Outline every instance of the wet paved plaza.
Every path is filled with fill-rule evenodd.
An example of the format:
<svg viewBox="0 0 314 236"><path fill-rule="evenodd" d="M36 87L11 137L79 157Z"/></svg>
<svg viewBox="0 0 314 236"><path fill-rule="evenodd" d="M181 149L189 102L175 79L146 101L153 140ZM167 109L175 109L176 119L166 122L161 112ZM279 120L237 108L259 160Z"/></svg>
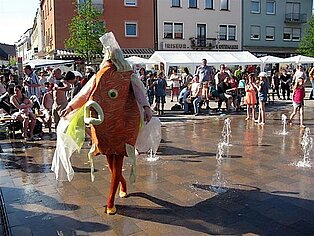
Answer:
<svg viewBox="0 0 314 236"><path fill-rule="evenodd" d="M87 162L88 142L86 142L81 154L75 154L71 160L76 173L72 182L56 182L55 175L49 170L56 142L48 139L40 141L25 143L20 140L12 140L6 139L1 141L0 170L0 183L12 236L26 235L175 235L314 235L314 169L297 167L293 163L302 159L303 155L300 143L303 133L295 120L295 126L287 128L288 135L279 134L282 130L281 115L291 113L291 104L286 105L274 104L267 113L266 125L260 126L251 121L245 121L244 113L228 115L185 116L172 113L161 117L162 125L162 141L158 153L160 159L154 162L147 161L145 156L139 157L137 167L137 181L133 184L128 183L129 198L116 200L118 212L115 216L109 216L104 213L104 207L109 189L109 173L104 156L95 157L96 178L94 183L90 179L90 168ZM227 117L231 119L231 129L230 146L224 147L225 155L218 167L216 157L218 144L221 139L224 122ZM314 101L306 100L305 124L314 136ZM129 161L125 159L124 176L128 177L130 169ZM218 184L225 190L218 194L213 187ZM218 170L220 179L216 180ZM311 155L314 163L313 149Z"/></svg>

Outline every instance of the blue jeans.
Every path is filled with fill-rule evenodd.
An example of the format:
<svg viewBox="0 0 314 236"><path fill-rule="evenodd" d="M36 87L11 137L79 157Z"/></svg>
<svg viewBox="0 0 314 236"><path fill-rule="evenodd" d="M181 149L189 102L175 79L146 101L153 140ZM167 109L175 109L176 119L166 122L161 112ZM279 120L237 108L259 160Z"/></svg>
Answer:
<svg viewBox="0 0 314 236"><path fill-rule="evenodd" d="M311 80L312 90L311 91L310 98L314 98L314 80Z"/></svg>
<svg viewBox="0 0 314 236"><path fill-rule="evenodd" d="M202 99L202 96L200 96L196 97L193 101L193 103L194 113L197 114L199 113L199 106Z"/></svg>
<svg viewBox="0 0 314 236"><path fill-rule="evenodd" d="M187 98L190 94L190 91L188 91L184 93L183 98L184 113L188 113L189 111L189 103L187 102Z"/></svg>

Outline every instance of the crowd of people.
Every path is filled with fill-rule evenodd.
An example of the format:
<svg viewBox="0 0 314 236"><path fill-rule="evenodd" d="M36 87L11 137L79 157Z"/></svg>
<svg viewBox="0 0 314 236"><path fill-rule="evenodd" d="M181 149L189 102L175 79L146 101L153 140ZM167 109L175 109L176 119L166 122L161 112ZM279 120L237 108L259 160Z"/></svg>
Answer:
<svg viewBox="0 0 314 236"><path fill-rule="evenodd" d="M180 74L176 68L172 69L171 74L167 77L163 71L146 73L145 69L141 68L139 72L139 79L143 82L146 87L148 100L152 109L154 109L158 115L164 114L164 109L166 101L166 95L169 89L170 95L170 102L178 102L171 108L182 109L184 114L193 114L197 117L201 112L226 110L226 112L243 110L245 106L247 111L246 120L253 120L261 125L265 124L265 108L267 100L272 96L276 95L278 100L292 100L294 109L289 121L292 125L292 120L297 111L300 111L300 125L303 126L303 114L304 96L298 92L300 87L304 85L309 78L312 85L312 90L309 99L314 99L313 95L314 85L314 67L306 69L300 64L294 68L290 65L286 67L282 68L273 67L268 73L261 71L259 67L251 65L244 67L238 66L232 70L222 63L217 71L213 66L207 65L207 60L203 59L200 66L198 66L192 75L186 66ZM210 107L210 101L215 101L216 107ZM221 109L223 104L225 104L225 108Z"/></svg>
<svg viewBox="0 0 314 236"><path fill-rule="evenodd" d="M85 75L77 71L70 71L63 73L60 68L48 68L40 70L33 70L30 65L26 65L23 70L24 74L23 79L18 79L15 71L10 69L9 73L0 75L0 108L6 113L19 123L14 125L21 124L22 133L23 137L26 141L30 141L40 139L40 137L35 137L34 132L36 131L40 136L42 133L42 125L48 128L48 134L53 138L55 138L55 134L53 131L57 126L60 119L61 111L66 107L68 103L80 90L95 73L95 70L91 67L86 67ZM13 129L17 130L17 126Z"/></svg>
<svg viewBox="0 0 314 236"><path fill-rule="evenodd" d="M214 112L223 110L227 112L244 110L244 104L246 108L246 120L254 120L261 125L265 124L265 106L270 93L279 100L293 100L293 111L288 119L291 126L295 116L299 111L300 117L300 126L303 126L305 90L302 89L307 80L311 81L312 89L309 99L314 99L314 68L305 70L303 66L299 65L294 69L290 67L284 68L273 67L269 73L261 72L259 67L253 66L242 67L238 66L232 70L222 63L217 71L213 66L206 65L208 60L204 59L192 75L187 67L183 68L182 72L173 67L171 74L167 77L164 71L155 71L148 74L144 68L140 69L138 77L143 83L146 88L148 102L157 115L163 115L165 111L166 95L170 92L170 102L176 102L172 109L183 110L183 114L193 114L197 116L206 111ZM96 73L92 67L87 67L84 75L77 71L69 71L65 74L58 68L35 71L28 64L24 68L24 76L22 80L17 79L16 73L12 68L5 73L0 73L0 107L15 120L22 124L22 133L24 140L34 140L34 131L38 122L39 130L42 122L48 129L48 133L54 136L52 131L58 124L61 112L86 83ZM217 104L215 108L208 105ZM226 108L221 109L224 103Z"/></svg>

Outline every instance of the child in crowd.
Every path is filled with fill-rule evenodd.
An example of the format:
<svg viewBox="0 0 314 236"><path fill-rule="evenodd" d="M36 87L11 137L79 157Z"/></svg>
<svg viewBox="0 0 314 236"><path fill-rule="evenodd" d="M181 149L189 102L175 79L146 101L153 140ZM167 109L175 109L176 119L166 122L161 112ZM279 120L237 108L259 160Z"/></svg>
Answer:
<svg viewBox="0 0 314 236"><path fill-rule="evenodd" d="M47 125L49 134L51 134L52 130L51 125L52 127L52 113L53 97L52 92L53 84L48 83L50 82L45 82L45 87L47 90L47 91L44 95L42 101L42 110L44 117L44 123Z"/></svg>
<svg viewBox="0 0 314 236"><path fill-rule="evenodd" d="M247 79L245 86L245 93L246 91L245 99L245 103L247 106L247 116L245 120L249 120L250 118L250 114L252 114L252 120L255 120L255 108L257 100L256 97L256 91L257 87L254 81L254 74L250 74Z"/></svg>
<svg viewBox="0 0 314 236"><path fill-rule="evenodd" d="M259 108L258 121L257 119L258 124L263 125L265 124L266 114L265 108L268 94L269 86L268 82L267 81L267 74L264 72L260 72L259 75L260 81L258 87Z"/></svg>
<svg viewBox="0 0 314 236"><path fill-rule="evenodd" d="M30 107L24 108L19 109L19 112L22 117L30 117L32 119L36 119L36 117L31 107L32 107L32 103L30 99L26 97L24 97L21 104L19 105L23 106L25 105Z"/></svg>
<svg viewBox="0 0 314 236"><path fill-rule="evenodd" d="M293 111L291 115L290 116L289 123L291 127L293 125L292 121L295 115L297 114L297 113L299 109L299 113L300 127L303 128L305 127L303 123L304 117L304 99L305 95L304 80L302 77L299 77L295 83L294 87L293 88Z"/></svg>

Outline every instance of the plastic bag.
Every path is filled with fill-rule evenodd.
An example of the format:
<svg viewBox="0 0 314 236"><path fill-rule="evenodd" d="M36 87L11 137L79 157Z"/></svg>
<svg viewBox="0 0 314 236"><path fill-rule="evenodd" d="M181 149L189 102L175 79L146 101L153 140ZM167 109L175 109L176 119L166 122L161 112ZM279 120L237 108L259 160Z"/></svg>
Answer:
<svg viewBox="0 0 314 236"><path fill-rule="evenodd" d="M161 125L160 121L157 117L153 117L148 123L143 125L139 132L135 146L136 150L140 153L146 153L150 151L151 149L154 155L157 151L159 147L161 139Z"/></svg>

